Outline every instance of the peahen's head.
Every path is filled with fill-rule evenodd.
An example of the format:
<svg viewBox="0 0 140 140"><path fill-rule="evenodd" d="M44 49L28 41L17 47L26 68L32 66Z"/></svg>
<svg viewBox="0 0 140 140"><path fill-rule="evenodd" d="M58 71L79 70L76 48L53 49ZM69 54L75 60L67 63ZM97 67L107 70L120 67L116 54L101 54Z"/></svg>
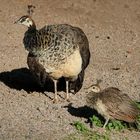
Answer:
<svg viewBox="0 0 140 140"><path fill-rule="evenodd" d="M23 16L16 21L15 20L15 24L21 24L27 26L28 28L33 27L35 27L35 24L31 17L27 15L26 15L24 16Z"/></svg>

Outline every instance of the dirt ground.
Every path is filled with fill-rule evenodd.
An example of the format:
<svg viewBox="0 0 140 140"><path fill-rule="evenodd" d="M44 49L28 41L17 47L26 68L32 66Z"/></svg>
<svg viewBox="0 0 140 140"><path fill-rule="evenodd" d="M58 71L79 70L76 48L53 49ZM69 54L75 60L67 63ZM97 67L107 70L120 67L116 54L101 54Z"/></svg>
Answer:
<svg viewBox="0 0 140 140"><path fill-rule="evenodd" d="M85 103L86 92L84 88L96 82L96 79L102 79L101 87L104 88L111 86L117 87L129 95L133 100L140 101L140 31L140 0L61 0L0 0L0 60L0 140L20 140L24 139L45 140L62 140L67 135L76 131L74 127L70 124L77 120L85 123L91 114L92 113L85 108L86 102ZM15 20L22 16L27 14L27 4L32 4L36 6L35 12L33 18L35 21L38 28L42 27L46 24L52 24L67 23L82 28L89 40L90 45L91 57L90 64L86 70L85 80L82 88L76 95L70 94L72 106L68 106L68 102L64 101L65 91L59 91L59 103L53 104L51 99L53 98L54 92L42 91L35 82L28 69L26 61L28 52L25 51L22 43L24 34L26 27L13 24ZM118 133L118 132L111 134L111 139L115 140L119 140L127 138L131 140L140 140L140 132L126 130L126 131ZM89 123L85 124L90 128Z"/></svg>

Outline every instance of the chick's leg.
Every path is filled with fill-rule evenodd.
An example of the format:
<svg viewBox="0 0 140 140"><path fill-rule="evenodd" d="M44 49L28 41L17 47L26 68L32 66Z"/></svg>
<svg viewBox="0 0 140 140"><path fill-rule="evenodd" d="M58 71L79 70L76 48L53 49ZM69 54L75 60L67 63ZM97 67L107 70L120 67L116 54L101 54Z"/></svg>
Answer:
<svg viewBox="0 0 140 140"><path fill-rule="evenodd" d="M109 119L110 118L107 118L104 125L102 126L104 127L99 128L99 133L101 133L101 134L107 131L106 130L105 128L108 123Z"/></svg>
<svg viewBox="0 0 140 140"><path fill-rule="evenodd" d="M103 127L104 129L108 123L109 119L110 118L107 118Z"/></svg>

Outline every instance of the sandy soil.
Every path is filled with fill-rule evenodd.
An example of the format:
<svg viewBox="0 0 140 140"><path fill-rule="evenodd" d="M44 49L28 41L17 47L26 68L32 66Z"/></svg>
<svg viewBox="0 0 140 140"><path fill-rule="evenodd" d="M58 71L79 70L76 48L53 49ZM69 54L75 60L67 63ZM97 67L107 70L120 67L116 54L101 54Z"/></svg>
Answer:
<svg viewBox="0 0 140 140"><path fill-rule="evenodd" d="M0 0L0 48L0 139L5 140L20 140L24 139L49 140L60 140L69 134L75 132L75 128L70 125L72 122L78 120L85 123L91 114L91 111L87 110L85 100L86 92L84 88L91 84L95 83L97 79L102 79L101 87L105 88L109 86L114 86L119 88L129 95L133 99L140 102L140 38L140 0L68 0L13 0ZM22 42L24 33L27 27L19 26L12 23L23 15L27 14L27 4L32 4L36 6L35 13L33 17L39 29L46 24L50 24L67 23L82 28L89 40L90 45L91 57L90 65L87 69L83 88L75 95L71 94L72 107L67 105L70 104L63 99L65 92L60 90L59 94L60 101L57 105L52 103L51 99L54 95L54 92L42 91L35 82L28 69L26 61L28 53L25 50ZM112 133L111 139L118 140L123 139L127 136L130 140L134 139L136 140L140 139L140 132L132 131L126 131L123 133ZM90 128L89 124L86 125Z"/></svg>

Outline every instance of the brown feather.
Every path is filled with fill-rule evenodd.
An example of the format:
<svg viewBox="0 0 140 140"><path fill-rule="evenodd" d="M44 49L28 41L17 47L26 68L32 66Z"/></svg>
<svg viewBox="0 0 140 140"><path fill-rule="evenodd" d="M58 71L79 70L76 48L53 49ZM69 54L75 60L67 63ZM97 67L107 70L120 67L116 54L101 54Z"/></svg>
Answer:
<svg viewBox="0 0 140 140"><path fill-rule="evenodd" d="M122 120L128 122L135 122L138 115L139 113L140 115L140 111L132 100L128 95L123 93L118 89L113 87L108 87L110 88L105 89L98 93L96 93L90 92L87 97L87 102L90 106L94 108L96 105L96 109L98 105L98 110L96 110L106 118L113 119L115 119ZM101 106L99 106L99 101L101 101L104 106L104 108L105 112L101 112Z"/></svg>

